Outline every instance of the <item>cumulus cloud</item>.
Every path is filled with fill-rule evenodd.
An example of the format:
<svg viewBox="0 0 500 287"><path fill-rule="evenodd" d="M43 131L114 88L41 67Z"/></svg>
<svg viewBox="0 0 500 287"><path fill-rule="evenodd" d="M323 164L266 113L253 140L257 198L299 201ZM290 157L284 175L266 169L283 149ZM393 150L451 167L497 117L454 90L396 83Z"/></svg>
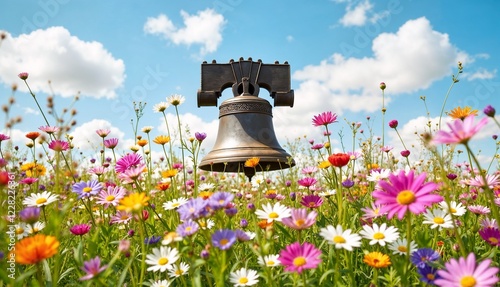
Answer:
<svg viewBox="0 0 500 287"><path fill-rule="evenodd" d="M369 0L365 0L357 4L356 6L352 7L352 5L347 5L345 15L338 21L344 26L362 26L367 22L368 18L367 13L371 11L373 7Z"/></svg>
<svg viewBox="0 0 500 287"><path fill-rule="evenodd" d="M199 55L202 56L216 51L222 41L222 31L226 23L226 21L223 16L212 9L207 9L198 12L196 15L191 15L184 11L180 12L184 23L184 27L176 27L174 24L166 15L162 14L156 17L149 17L144 25L144 31L148 34L158 35L163 37L176 45L183 45L187 46L196 45L200 45Z"/></svg>
<svg viewBox="0 0 500 287"><path fill-rule="evenodd" d="M31 88L35 92L52 93L47 81L52 81L53 93L66 97L71 97L80 92L82 96L88 96L98 98L116 98L115 90L123 85L125 66L121 59L115 59L111 53L105 49L101 43L95 41L87 42L71 35L69 31L62 27L51 27L46 29L35 30L29 34L22 34L17 37L10 35L3 41L0 56L0 81L8 85L19 82L17 75L21 72L28 72L30 76L28 80ZM26 85L18 84L19 89L27 91Z"/></svg>
<svg viewBox="0 0 500 287"><path fill-rule="evenodd" d="M464 73L464 78L465 78L469 81L487 79L491 79L495 77L497 72L497 70L490 71L485 69L480 69L472 73Z"/></svg>

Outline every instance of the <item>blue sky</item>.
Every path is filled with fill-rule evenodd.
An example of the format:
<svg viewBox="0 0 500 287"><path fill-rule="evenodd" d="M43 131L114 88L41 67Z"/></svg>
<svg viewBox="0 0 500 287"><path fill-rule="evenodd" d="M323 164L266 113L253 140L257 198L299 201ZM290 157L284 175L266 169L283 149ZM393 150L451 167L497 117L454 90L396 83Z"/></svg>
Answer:
<svg viewBox="0 0 500 287"><path fill-rule="evenodd" d="M464 70L448 98L445 111L458 106L469 106L480 111L489 103L500 110L500 80L498 75L500 43L496 30L500 25L498 1L381 1L369 0L297 1L261 1L227 0L203 1L100 1L40 0L21 5L16 1L2 1L0 12L0 30L8 36L0 45L0 93L3 105L11 95L11 84L17 84L16 101L10 112L10 116L22 116L22 122L14 126L10 133L14 140L22 145L25 133L45 124L35 104L17 75L20 71L30 73L29 82L43 108L52 88L57 111L70 105L75 94L81 93L75 105L77 125L72 130L77 148L85 154L93 153L101 140L94 132L96 128L109 128L112 132L110 136L120 138L124 150L131 144L133 135L130 120L135 117L132 102L148 102L138 127L153 126L152 136L166 133L162 118L151 109L171 94L182 94L187 101L179 107L182 121L193 132L208 132L205 149L210 150L217 135L218 111L216 107L197 108L196 95L200 85L201 62L215 60L220 63L250 57L269 63L289 61L296 104L293 108L277 107L273 109L275 131L282 144L301 136L322 142L321 130L311 125L311 117L327 110L338 113L340 122L332 126L337 150L341 148L337 133L342 130L346 146L350 146L350 131L346 122L361 122L366 134L370 128L366 121L367 115L372 118L371 128L375 135L380 135L382 98L378 83L385 82L386 122L396 118L400 124L398 129L412 152L418 153L421 147L415 140L415 132L421 132L428 120L436 123L458 61L463 62ZM472 143L480 150L484 161L494 151L495 143L490 136L500 132L495 125L489 124ZM402 148L397 135L386 127L386 144L394 146L396 157ZM219 105L230 96L227 90L219 100ZM170 107L168 119L174 120L174 110ZM273 101L264 91L260 96Z"/></svg>

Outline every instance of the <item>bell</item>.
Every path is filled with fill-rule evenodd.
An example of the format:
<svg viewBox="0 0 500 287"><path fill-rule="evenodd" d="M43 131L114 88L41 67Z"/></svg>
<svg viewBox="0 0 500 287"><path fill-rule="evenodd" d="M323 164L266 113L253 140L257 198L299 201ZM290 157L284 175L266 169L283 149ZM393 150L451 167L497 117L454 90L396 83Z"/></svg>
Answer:
<svg viewBox="0 0 500 287"><path fill-rule="evenodd" d="M274 130L272 120L272 105L266 100L258 97L259 87L266 87L275 101L275 105L286 105L293 106L293 92L289 85L290 81L289 64L264 65L261 61L253 62L251 58L247 61L235 62L231 60L229 65L222 65L214 63L202 65L202 88L198 93L198 106L216 105L223 89L231 84L234 97L223 102L219 108L219 126L216 141L213 148L201 161L199 166L202 170L224 172L244 172L250 181L256 171L270 171L288 168L295 165L293 158L278 143ZM251 158L259 158L258 165L254 167L245 167L245 162ZM208 78L211 82L207 83L204 78ZM226 72L229 67L230 73ZM227 80L225 75L229 75ZM278 89L273 89L273 85Z"/></svg>

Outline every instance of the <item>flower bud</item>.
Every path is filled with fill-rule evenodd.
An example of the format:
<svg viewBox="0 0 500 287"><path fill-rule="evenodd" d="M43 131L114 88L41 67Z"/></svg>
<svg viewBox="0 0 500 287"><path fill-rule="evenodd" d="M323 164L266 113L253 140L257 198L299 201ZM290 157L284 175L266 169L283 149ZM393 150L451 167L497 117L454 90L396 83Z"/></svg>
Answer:
<svg viewBox="0 0 500 287"><path fill-rule="evenodd" d="M394 129L397 128L398 124L398 121L396 120L391 120L391 122L390 120L388 124L389 126L389 127Z"/></svg>
<svg viewBox="0 0 500 287"><path fill-rule="evenodd" d="M400 152L401 156L406 157L408 157L410 155L410 151L408 150L404 150Z"/></svg>
<svg viewBox="0 0 500 287"><path fill-rule="evenodd" d="M385 90L386 86L387 85L383 82L380 83L380 88L381 90Z"/></svg>
<svg viewBox="0 0 500 287"><path fill-rule="evenodd" d="M494 108L490 105L489 105L485 107L483 111L486 116L490 117L494 117L496 112Z"/></svg>
<svg viewBox="0 0 500 287"><path fill-rule="evenodd" d="M23 72L19 74L18 73L18 77L22 80L27 80L29 75L27 72Z"/></svg>

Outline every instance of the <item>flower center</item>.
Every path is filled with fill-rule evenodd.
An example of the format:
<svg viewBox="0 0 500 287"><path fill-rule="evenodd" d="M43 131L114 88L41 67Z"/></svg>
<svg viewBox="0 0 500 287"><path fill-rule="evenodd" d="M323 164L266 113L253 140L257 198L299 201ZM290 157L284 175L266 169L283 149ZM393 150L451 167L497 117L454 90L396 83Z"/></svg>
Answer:
<svg viewBox="0 0 500 287"><path fill-rule="evenodd" d="M407 252L407 247L401 245L397 247L398 251L403 252Z"/></svg>
<svg viewBox="0 0 500 287"><path fill-rule="evenodd" d="M40 198L36 200L36 203L37 205L46 203L47 201L47 199L45 198Z"/></svg>
<svg viewBox="0 0 500 287"><path fill-rule="evenodd" d="M86 187L82 189L82 192L88 193L92 191L92 188L90 187Z"/></svg>
<svg viewBox="0 0 500 287"><path fill-rule="evenodd" d="M16 234L23 234L24 233L24 229L22 227L18 227L16 230Z"/></svg>
<svg viewBox="0 0 500 287"><path fill-rule="evenodd" d="M113 195L109 195L104 199L107 201L113 201L115 198L115 196Z"/></svg>
<svg viewBox="0 0 500 287"><path fill-rule="evenodd" d="M373 238L377 240L384 239L385 237L385 235L383 233L379 232L378 232L374 234L373 237Z"/></svg>
<svg viewBox="0 0 500 287"><path fill-rule="evenodd" d="M432 281L433 280L435 279L435 275L431 273L427 274L426 277L427 279Z"/></svg>
<svg viewBox="0 0 500 287"><path fill-rule="evenodd" d="M224 245L228 244L229 240L225 238L221 239L219 243L222 245Z"/></svg>
<svg viewBox="0 0 500 287"><path fill-rule="evenodd" d="M465 287L472 287L476 285L476 281L474 277L468 275L463 277L462 278L460 281L460 286Z"/></svg>
<svg viewBox="0 0 500 287"><path fill-rule="evenodd" d="M443 224L445 222L443 218L441 217L436 217L433 219L434 223L439 224Z"/></svg>
<svg viewBox="0 0 500 287"><path fill-rule="evenodd" d="M333 242L337 244L345 243L346 241L344 237L337 235L335 237L334 235Z"/></svg>
<svg viewBox="0 0 500 287"><path fill-rule="evenodd" d="M136 210L140 210L142 208L142 204L140 203L136 203L135 205L134 203L133 209Z"/></svg>
<svg viewBox="0 0 500 287"><path fill-rule="evenodd" d="M158 260L158 264L163 266L164 265L165 265L170 261L166 258L163 257Z"/></svg>
<svg viewBox="0 0 500 287"><path fill-rule="evenodd" d="M273 212L269 214L269 218L270 218L274 219L279 217L279 215L275 212Z"/></svg>
<svg viewBox="0 0 500 287"><path fill-rule="evenodd" d="M270 259L267 263L267 265L271 266L275 264L275 262L271 260Z"/></svg>
<svg viewBox="0 0 500 287"><path fill-rule="evenodd" d="M247 277L243 277L239 279L239 283L241 284L245 284L249 282L247 281L249 281Z"/></svg>
<svg viewBox="0 0 500 287"><path fill-rule="evenodd" d="M177 203L173 203L172 206L175 207L179 207L180 205L180 203L176 202Z"/></svg>
<svg viewBox="0 0 500 287"><path fill-rule="evenodd" d="M305 220L303 219L299 219L295 221L296 226L301 227L305 222Z"/></svg>
<svg viewBox="0 0 500 287"><path fill-rule="evenodd" d="M302 266L306 264L306 258L302 256L298 256L300 257L296 257L293 261L293 265L297 267L298 267Z"/></svg>
<svg viewBox="0 0 500 287"><path fill-rule="evenodd" d="M450 212L452 213L456 213L458 211L454 208L450 208Z"/></svg>
<svg viewBox="0 0 500 287"><path fill-rule="evenodd" d="M499 242L499 240L498 239L494 237L490 237L489 239L488 237L488 241L492 243L493 244L497 245Z"/></svg>
<svg viewBox="0 0 500 287"><path fill-rule="evenodd" d="M189 232L193 229L191 228L193 227L190 226L186 227L185 231L188 232Z"/></svg>
<svg viewBox="0 0 500 287"><path fill-rule="evenodd" d="M408 205L414 202L415 202L416 198L414 193L412 191L408 190L403 190L405 191L402 191L398 194L396 199L398 203L404 205Z"/></svg>

